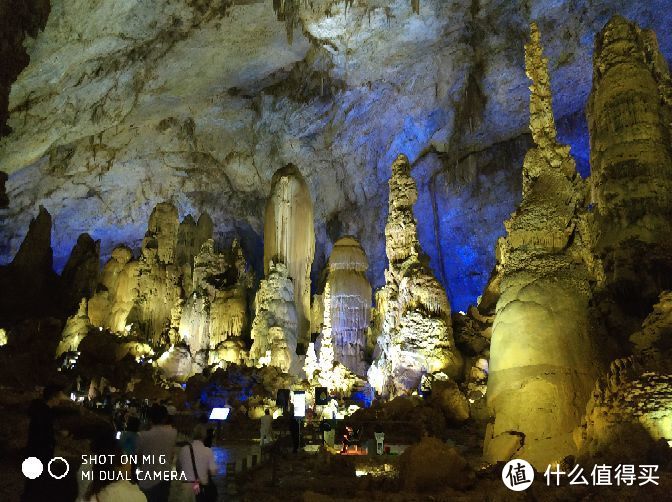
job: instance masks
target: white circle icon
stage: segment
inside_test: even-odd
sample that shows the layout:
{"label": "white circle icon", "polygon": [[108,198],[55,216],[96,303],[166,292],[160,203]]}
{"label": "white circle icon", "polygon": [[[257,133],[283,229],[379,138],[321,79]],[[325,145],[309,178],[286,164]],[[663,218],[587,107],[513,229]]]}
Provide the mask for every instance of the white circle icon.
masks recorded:
{"label": "white circle icon", "polygon": [[36,479],[42,474],[43,470],[43,464],[38,458],[34,457],[27,457],[23,462],[21,468],[24,476],[29,479]]}
{"label": "white circle icon", "polygon": [[[50,475],[55,479],[61,479],[68,475],[69,469],[69,463],[62,457],[55,457],[50,460],[48,464],[47,469]],[[52,465],[56,460],[59,460],[65,464],[65,471],[62,475],[58,476],[57,475],[53,473],[51,469]]]}
{"label": "white circle icon", "polygon": [[503,483],[511,490],[516,491],[522,491],[527,489],[532,483],[534,479],[535,471],[529,462],[521,459],[514,459],[505,464],[501,474]]}

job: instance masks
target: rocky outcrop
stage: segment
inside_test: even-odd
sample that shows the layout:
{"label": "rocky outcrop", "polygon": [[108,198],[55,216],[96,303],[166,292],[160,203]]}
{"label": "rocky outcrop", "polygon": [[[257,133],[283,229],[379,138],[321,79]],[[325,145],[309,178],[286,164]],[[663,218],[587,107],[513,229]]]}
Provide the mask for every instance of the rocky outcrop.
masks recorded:
{"label": "rocky outcrop", "polygon": [[0,267],[0,319],[23,319],[48,315],[58,315],[60,304],[53,299],[59,297],[58,288],[58,278],[52,268],[53,257],[51,244],[52,224],[52,217],[44,207],[40,206],[39,213],[30,223],[28,231],[15,257],[9,265]]}
{"label": "rocky outcrop", "polygon": [[83,233],[79,237],[61,274],[60,278],[62,295],[61,300],[66,312],[72,312],[80,303],[82,298],[91,298],[96,291],[100,267],[100,241],[94,241],[89,234]]}
{"label": "rocky outcrop", "polygon": [[[179,340],[187,344],[195,359],[199,351],[212,351],[210,358],[203,363],[239,363],[247,358],[243,337],[249,329],[247,310],[247,296],[250,285],[247,266],[235,241],[230,254],[215,253],[213,240],[209,239],[203,244],[199,253],[194,259],[194,265],[192,293],[186,298],[180,308]],[[242,259],[242,264],[238,264],[238,259]]]}
{"label": "rocky outcrop", "polygon": [[379,311],[378,316],[382,320],[381,331],[378,335],[375,360],[368,373],[370,383],[379,392],[389,394],[410,392],[417,389],[423,374],[444,371],[454,377],[460,373],[462,358],[454,343],[450,317],[450,306],[445,292],[428,267],[419,242],[413,210],[417,197],[416,185],[410,174],[410,165],[406,155],[399,155],[392,167],[392,176],[389,181],[390,188],[388,222],[385,228],[386,248],[389,266],[386,272],[386,285],[376,296],[376,307]]}
{"label": "rocky outcrop", "polygon": [[581,426],[575,433],[575,439],[580,448],[580,453],[585,456],[600,457],[608,461],[626,458],[644,462],[656,460],[659,441],[664,440],[663,451],[672,440],[672,346],[669,341],[672,334],[672,292],[666,291],[661,294],[659,300],[638,331],[630,336],[635,351],[633,355],[612,361],[608,370],[595,383]]}
{"label": "rocky outcrop", "polygon": [[601,286],[607,299],[616,301],[614,309],[624,313],[610,313],[612,325],[619,323],[625,335],[633,332],[623,328],[623,319],[632,316],[638,325],[649,310],[661,291],[672,287],[672,83],[665,58],[660,51],[655,32],[643,29],[617,15],[596,35],[593,68],[593,85],[587,109],[590,138],[591,168],[590,184],[594,207],[595,251],[601,267]]}
{"label": "rocky outcrop", "polygon": [[314,256],[315,240],[312,199],[307,185],[299,170],[294,165],[289,165],[275,172],[272,182],[270,195],[266,205],[264,228],[264,273],[268,274],[271,262],[284,264],[293,283],[297,320],[297,334],[299,342],[306,346],[309,340],[310,322],[310,273]]}
{"label": "rocky outcrop", "polygon": [[486,432],[485,449],[486,457],[491,457],[490,442],[502,435],[521,435],[524,439],[523,448],[516,453],[539,468],[576,452],[571,433],[579,423],[599,366],[599,357],[593,342],[588,309],[591,296],[591,276],[585,262],[587,236],[580,231],[579,220],[585,190],[568,147],[558,143],[551,103],[551,92],[547,61],[543,56],[538,28],[532,23],[530,40],[525,47],[526,71],[532,83],[530,90],[530,128],[535,145],[526,155],[523,167],[523,197],[520,207],[505,224],[507,235],[498,242],[498,265],[501,279],[491,342],[487,400],[495,419]]}
{"label": "rocky outcrop", "polygon": [[[116,248],[100,274],[100,282],[95,293],[88,303],[88,317],[93,326],[105,329],[124,337],[129,336],[147,343],[158,355],[158,363],[168,376],[184,380],[194,372],[210,365],[238,364],[247,361],[246,338],[249,328],[248,299],[254,278],[237,242],[223,252],[217,252],[212,237],[212,222],[208,215],[201,215],[197,225],[190,215],[179,224],[177,210],[172,204],[162,203],[155,208],[149,222],[140,257],[134,260],[131,250],[123,246]],[[198,252],[194,254],[194,247],[202,241]]]}

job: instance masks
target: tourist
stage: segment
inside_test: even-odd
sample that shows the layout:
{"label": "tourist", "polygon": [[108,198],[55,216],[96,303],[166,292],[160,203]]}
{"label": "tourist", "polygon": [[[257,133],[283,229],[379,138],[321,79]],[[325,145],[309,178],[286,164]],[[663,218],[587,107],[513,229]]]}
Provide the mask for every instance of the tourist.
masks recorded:
{"label": "tourist", "polygon": [[[57,385],[47,385],[43,390],[41,398],[31,402],[28,412],[30,419],[25,457],[37,457],[45,466],[54,457],[55,447],[54,422],[53,408],[64,398],[61,387]],[[48,478],[43,475],[33,480],[26,479],[21,501],[48,500],[49,494],[52,488]]]}
{"label": "tourist", "polygon": [[[166,479],[153,479],[172,469],[173,452],[178,432],[171,426],[167,424],[168,414],[165,406],[154,404],[148,411],[151,426],[150,430],[141,432],[138,437],[137,443],[138,469],[146,475],[138,475],[138,484],[146,496],[148,502],[167,502],[170,490],[170,481]],[[147,455],[148,462],[143,461]]]}
{"label": "tourist", "polygon": [[289,423],[289,431],[292,439],[293,453],[297,453],[300,445],[300,427],[301,425],[298,419],[294,417],[294,405],[292,404],[289,409],[288,417]]}
{"label": "tourist", "polygon": [[146,502],[147,498],[137,486],[129,482],[131,465],[127,463],[122,464],[121,459],[122,452],[111,431],[95,439],[92,445],[92,455],[103,455],[110,459],[109,463],[97,463],[92,466],[93,477],[81,500],[89,502]]}
{"label": "tourist", "polygon": [[207,502],[217,500],[217,494],[216,487],[213,483],[212,478],[216,473],[216,465],[213,450],[202,443],[206,438],[206,429],[199,424],[194,429],[192,436],[192,442],[182,447],[179,452],[177,470],[185,474],[187,481],[182,481],[178,500],[182,502]]}
{"label": "tourist", "polygon": [[265,413],[260,420],[260,443],[262,447],[266,445],[271,442],[272,438],[272,430],[273,418],[270,413],[270,409],[266,408]]}
{"label": "tourist", "polygon": [[119,443],[123,453],[129,455],[135,455],[137,450],[137,440],[139,435],[138,433],[140,426],[140,419],[136,416],[132,415],[127,417],[125,430],[120,435]]}

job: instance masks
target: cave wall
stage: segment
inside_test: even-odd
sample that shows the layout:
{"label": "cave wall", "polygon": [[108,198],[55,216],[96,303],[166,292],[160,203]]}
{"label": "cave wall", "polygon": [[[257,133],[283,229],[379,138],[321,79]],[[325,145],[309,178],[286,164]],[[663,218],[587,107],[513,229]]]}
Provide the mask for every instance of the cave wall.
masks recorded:
{"label": "cave wall", "polygon": [[621,0],[501,1],[464,3],[424,0],[418,14],[406,0],[390,1],[386,9],[366,0],[346,10],[343,3],[327,2],[330,8],[300,8],[279,20],[270,0],[239,5],[178,0],[125,1],[92,3],[85,0],[52,0],[44,31],[31,29],[24,45],[31,62],[14,80],[8,102],[10,134],[0,140],[0,168],[10,174],[5,186],[10,205],[0,211],[0,263],[10,263],[41,203],[54,217],[54,267],[61,269],[78,235],[85,231],[101,243],[101,259],[106,260],[119,242],[139,250],[149,213],[156,204],[168,199],[178,208],[179,218],[208,211],[215,223],[215,239],[228,242],[238,235],[245,252],[260,276],[263,211],[273,172],[290,162],[300,166],[314,200],[316,229],[316,250],[312,276],[323,270],[335,239],[347,234],[357,237],[372,262],[368,275],[374,287],[382,285],[386,264],[382,231],[387,213],[386,180],[398,152],[409,156],[420,192],[416,212],[420,240],[436,275],[449,292],[454,310],[464,310],[478,295],[494,262],[493,245],[503,230],[501,223],[517,204],[527,115],[522,49],[530,19],[536,19],[547,43],[559,139],[571,145],[583,176],[588,172],[587,133],[583,111],[591,83],[591,54],[594,35],[616,11],[659,33],[662,54],[672,55],[672,37],[668,35],[665,0],[636,3]]}

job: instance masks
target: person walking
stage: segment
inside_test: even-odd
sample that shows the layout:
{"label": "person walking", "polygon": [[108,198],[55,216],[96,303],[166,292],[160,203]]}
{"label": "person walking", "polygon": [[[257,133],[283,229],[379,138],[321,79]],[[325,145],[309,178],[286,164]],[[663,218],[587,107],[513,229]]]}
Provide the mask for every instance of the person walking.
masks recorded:
{"label": "person walking", "polygon": [[265,413],[260,420],[260,442],[262,447],[266,445],[271,442],[272,438],[272,430],[273,418],[268,408],[266,408]]}
{"label": "person walking", "polygon": [[184,473],[187,481],[182,481],[178,498],[178,502],[213,502],[217,500],[217,490],[212,478],[216,473],[216,464],[213,450],[203,444],[207,432],[204,427],[195,426],[192,436],[192,442],[182,447],[179,452],[177,466],[178,472]]}
{"label": "person walking", "polygon": [[[26,457],[37,457],[45,467],[54,456],[55,449],[54,416],[53,408],[63,399],[62,388],[57,385],[48,385],[43,388],[42,397],[31,402],[28,412],[30,418],[26,450]],[[21,498],[21,502],[26,502],[42,500],[48,500],[54,487],[47,476],[41,476],[35,479],[27,479],[24,488]]]}
{"label": "person walking", "polygon": [[170,479],[161,479],[163,473],[172,469],[173,451],[177,436],[177,431],[167,423],[168,419],[168,412],[164,406],[156,404],[150,408],[148,413],[152,428],[139,434],[137,442],[137,452],[138,464],[137,468],[138,485],[146,496],[148,502],[168,502],[170,490]]}

